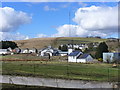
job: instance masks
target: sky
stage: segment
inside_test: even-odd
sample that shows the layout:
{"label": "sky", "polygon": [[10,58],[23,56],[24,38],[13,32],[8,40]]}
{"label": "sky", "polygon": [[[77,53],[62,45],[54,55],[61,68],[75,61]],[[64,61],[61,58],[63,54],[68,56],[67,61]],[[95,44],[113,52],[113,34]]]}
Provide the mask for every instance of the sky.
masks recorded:
{"label": "sky", "polygon": [[116,2],[2,2],[0,9],[0,40],[23,40],[33,38],[53,37],[78,37],[95,36],[99,36],[104,38],[113,37],[118,37],[118,3]]}

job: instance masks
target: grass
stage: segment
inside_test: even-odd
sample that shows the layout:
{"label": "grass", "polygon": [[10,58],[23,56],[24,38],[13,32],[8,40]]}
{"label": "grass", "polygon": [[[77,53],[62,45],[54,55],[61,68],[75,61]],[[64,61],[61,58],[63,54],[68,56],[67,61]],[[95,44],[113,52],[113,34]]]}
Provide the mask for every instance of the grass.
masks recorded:
{"label": "grass", "polygon": [[50,62],[44,61],[1,61],[2,63],[2,74],[5,75],[12,75],[29,76],[42,77],[49,78],[53,78],[70,79],[81,80],[103,81],[108,81],[113,82],[118,81],[118,68],[112,68],[112,64],[89,64],[73,63],[62,62],[54,61],[48,61]]}
{"label": "grass", "polygon": [[46,46],[49,46],[50,45],[54,47],[57,47],[62,44],[67,44],[72,43],[72,41],[71,41],[72,39],[74,44],[86,43],[95,42],[100,42],[107,41],[107,39],[92,38],[88,38],[78,37],[59,37],[57,38],[37,38],[25,40],[21,40],[15,41],[18,45],[20,48],[33,48],[34,47],[38,49],[43,48]]}
{"label": "grass", "polygon": [[64,37],[66,38],[61,38],[58,40],[76,40],[86,42],[97,42],[106,41],[108,39],[104,39],[94,38],[89,38],[77,37]]}
{"label": "grass", "polygon": [[15,54],[13,55],[0,56],[0,60],[42,60],[44,58],[36,56],[36,54]]}
{"label": "grass", "polygon": [[[48,57],[39,57],[35,54],[16,54],[12,55],[0,56],[0,60],[11,61],[24,61],[28,60],[29,61],[34,61],[32,60],[37,61],[35,60],[39,61],[43,61],[48,60],[48,59]],[[49,58],[49,62],[50,61],[52,60],[53,62],[53,60],[56,61],[66,60],[67,58],[67,56],[62,57],[60,56],[52,56],[50,60]]]}

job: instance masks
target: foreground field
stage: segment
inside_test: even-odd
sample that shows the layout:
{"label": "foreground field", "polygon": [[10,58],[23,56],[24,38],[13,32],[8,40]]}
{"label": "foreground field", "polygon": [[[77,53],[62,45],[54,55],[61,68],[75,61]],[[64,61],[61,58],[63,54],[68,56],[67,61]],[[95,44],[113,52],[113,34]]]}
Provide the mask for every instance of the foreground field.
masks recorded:
{"label": "foreground field", "polygon": [[2,63],[2,74],[5,75],[12,75],[29,76],[43,77],[48,78],[46,77],[53,78],[57,78],[68,79],[85,80],[92,81],[90,80],[97,81],[106,81],[111,82],[118,81],[118,68],[112,68],[112,65],[110,64],[88,64],[72,63],[63,62],[53,61],[1,61]]}

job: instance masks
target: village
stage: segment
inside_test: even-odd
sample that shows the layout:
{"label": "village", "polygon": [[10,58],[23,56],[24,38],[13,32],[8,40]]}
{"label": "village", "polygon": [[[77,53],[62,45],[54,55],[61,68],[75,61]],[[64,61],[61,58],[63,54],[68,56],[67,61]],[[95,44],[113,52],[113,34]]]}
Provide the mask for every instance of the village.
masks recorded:
{"label": "village", "polygon": [[119,11],[120,2],[117,0],[81,0],[2,0],[0,6],[0,20],[1,18],[0,27],[0,78],[1,90],[32,90],[36,89],[41,90],[91,90],[98,89],[102,90],[106,89],[115,90],[120,88],[120,79],[119,75],[120,67],[120,53],[119,22]]}
{"label": "village", "polygon": [[[109,63],[115,62],[119,61],[120,57],[120,53],[118,52],[103,52],[102,55],[104,57],[100,58],[103,61],[98,60],[89,53],[84,52],[89,49],[90,45],[89,47],[89,44],[82,43],[84,44],[63,44],[61,45],[57,48],[55,48],[51,46],[47,46],[44,48],[40,49],[34,48],[36,47],[30,48],[20,49],[19,47],[12,49],[10,47],[6,49],[0,49],[0,55],[8,55],[21,54],[25,55],[23,54],[33,54],[38,57],[41,57],[49,59],[55,56],[58,56],[62,58],[62,57],[66,57],[67,61],[68,62],[83,63],[88,63],[101,62],[108,63],[108,59],[109,61]],[[97,48],[98,47],[100,43],[92,43],[93,48]]]}

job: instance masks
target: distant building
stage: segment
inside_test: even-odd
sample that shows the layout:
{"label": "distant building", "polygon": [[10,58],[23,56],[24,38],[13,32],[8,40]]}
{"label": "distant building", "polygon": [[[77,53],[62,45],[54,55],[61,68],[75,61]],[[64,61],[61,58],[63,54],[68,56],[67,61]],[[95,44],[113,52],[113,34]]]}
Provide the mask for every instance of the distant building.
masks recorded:
{"label": "distant building", "polygon": [[3,55],[8,54],[8,50],[6,49],[0,49],[0,55]]}
{"label": "distant building", "polygon": [[27,48],[25,49],[21,49],[21,53],[25,54],[29,53],[29,49]]}
{"label": "distant building", "polygon": [[46,54],[49,54],[51,56],[57,56],[59,54],[58,50],[50,46],[48,46],[48,47],[43,49],[39,52],[39,56],[46,56]]}
{"label": "distant building", "polygon": [[[86,44],[66,44],[68,48],[79,49],[81,49],[83,52],[87,47],[88,49],[88,45]],[[64,45],[59,45],[62,47]]]}
{"label": "distant building", "polygon": [[17,54],[21,53],[21,49],[20,48],[16,48],[12,50],[13,53],[17,53]]}
{"label": "distant building", "polygon": [[59,51],[59,55],[62,56],[67,56],[68,55],[68,51]]}
{"label": "distant building", "polygon": [[120,60],[120,53],[116,52],[117,53],[113,52],[106,52],[108,53],[103,53],[103,62],[111,62],[115,61]]}
{"label": "distant building", "polygon": [[38,50],[35,48],[31,48],[33,49],[29,49],[29,53],[38,53]]}

